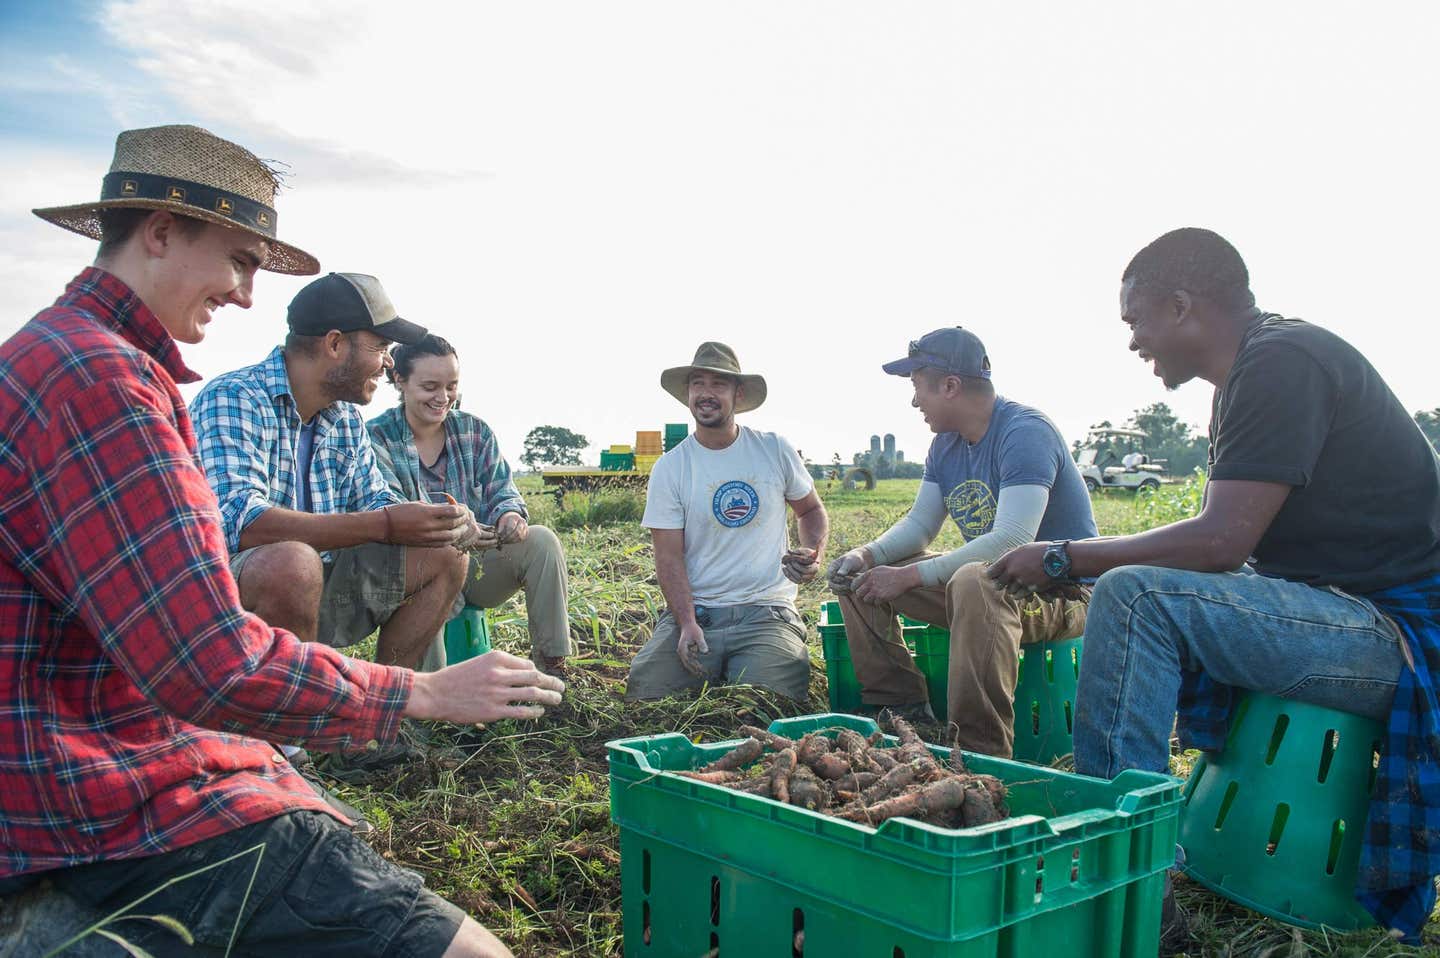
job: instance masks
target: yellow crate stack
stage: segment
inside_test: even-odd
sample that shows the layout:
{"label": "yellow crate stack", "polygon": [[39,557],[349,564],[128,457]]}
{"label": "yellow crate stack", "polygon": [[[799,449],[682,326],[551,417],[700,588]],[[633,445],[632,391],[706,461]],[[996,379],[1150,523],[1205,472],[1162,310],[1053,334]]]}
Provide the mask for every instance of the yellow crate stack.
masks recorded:
{"label": "yellow crate stack", "polygon": [[609,451],[611,454],[620,455],[631,454],[633,450],[630,445],[620,444],[617,444],[610,446]]}
{"label": "yellow crate stack", "polygon": [[661,457],[658,455],[649,455],[636,453],[635,458],[635,468],[638,472],[645,473],[650,473],[656,461]]}

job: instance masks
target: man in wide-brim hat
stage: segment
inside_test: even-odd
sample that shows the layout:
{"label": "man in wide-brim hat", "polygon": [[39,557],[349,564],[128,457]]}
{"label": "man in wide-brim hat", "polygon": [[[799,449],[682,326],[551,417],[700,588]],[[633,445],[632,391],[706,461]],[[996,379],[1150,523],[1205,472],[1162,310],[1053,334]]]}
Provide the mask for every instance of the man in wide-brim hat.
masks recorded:
{"label": "man in wide-brim hat", "polygon": [[[509,954],[494,937],[407,873],[376,857],[268,742],[335,745],[388,741],[403,716],[469,722],[536,715],[558,700],[562,684],[504,653],[425,676],[355,660],[273,628],[240,607],[215,499],[197,464],[193,431],[176,385],[199,378],[182,363],[176,343],[198,343],[218,307],[249,307],[255,271],[316,272],[314,257],[276,238],[275,174],[250,152],[191,125],[122,132],[98,202],[36,210],[42,218],[102,241],[94,265],[80,272],[57,301],[0,345],[0,816],[0,910],[41,880],[104,915],[147,892],[146,909],[178,919],[205,950],[324,954],[383,948],[429,954]],[[167,926],[133,921],[122,929],[130,944],[164,956],[185,947]],[[41,922],[22,932],[40,952],[57,929]],[[210,865],[217,867],[204,881],[178,881]]]}
{"label": "man in wide-brim hat", "polygon": [[[809,666],[805,626],[795,606],[797,584],[815,578],[828,534],[828,518],[809,474],[792,444],[776,434],[739,426],[734,415],[760,407],[768,392],[763,377],[744,373],[733,350],[720,342],[702,343],[690,364],[664,370],[661,387],[689,408],[696,424],[693,433],[654,463],[642,523],[651,530],[658,580],[666,602],[650,640],[635,656],[627,683],[628,699],[654,699],[713,682],[736,682],[766,687],[797,700],[808,692]],[[788,542],[786,506],[796,515],[799,543],[795,549]]]}

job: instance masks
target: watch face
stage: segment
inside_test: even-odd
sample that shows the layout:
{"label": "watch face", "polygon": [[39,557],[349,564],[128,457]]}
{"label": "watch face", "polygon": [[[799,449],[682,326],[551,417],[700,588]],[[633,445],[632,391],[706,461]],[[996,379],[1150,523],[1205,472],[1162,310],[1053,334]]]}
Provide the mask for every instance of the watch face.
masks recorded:
{"label": "watch face", "polygon": [[1051,546],[1045,550],[1042,561],[1042,566],[1046,574],[1053,578],[1059,578],[1064,576],[1068,570],[1068,556],[1062,548],[1055,546]]}

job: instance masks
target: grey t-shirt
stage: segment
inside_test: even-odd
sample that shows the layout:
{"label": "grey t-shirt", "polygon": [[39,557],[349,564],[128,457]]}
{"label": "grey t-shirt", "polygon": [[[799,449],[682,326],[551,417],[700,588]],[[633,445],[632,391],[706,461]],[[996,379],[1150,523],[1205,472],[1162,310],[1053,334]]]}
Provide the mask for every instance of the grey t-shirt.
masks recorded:
{"label": "grey t-shirt", "polygon": [[999,491],[1008,486],[1043,486],[1051,491],[1036,537],[1037,541],[1083,539],[1097,536],[1088,490],[1058,429],[1039,410],[997,396],[989,428],[979,442],[970,445],[959,433],[942,433],[934,438],[926,460],[923,481],[937,483],[951,517],[967,542],[993,530]]}

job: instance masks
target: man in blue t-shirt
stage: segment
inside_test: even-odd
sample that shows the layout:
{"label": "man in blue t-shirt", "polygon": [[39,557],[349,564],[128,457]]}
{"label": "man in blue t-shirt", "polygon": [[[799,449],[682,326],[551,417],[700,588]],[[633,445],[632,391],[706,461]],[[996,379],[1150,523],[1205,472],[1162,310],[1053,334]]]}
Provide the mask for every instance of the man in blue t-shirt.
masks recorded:
{"label": "man in blue t-shirt", "polygon": [[[1089,494],[1059,431],[1043,413],[995,394],[984,344],[969,330],[949,326],[911,342],[907,357],[884,365],[885,372],[912,379],[915,405],[935,433],[917,498],[909,513],[873,542],[839,556],[830,566],[830,587],[839,595],[850,649],[864,704],[888,707],[912,718],[933,720],[926,684],[901,638],[896,613],[950,630],[948,718],[963,749],[1004,757],[1011,756],[1019,646],[1024,643],[1073,638],[1083,633],[1089,586],[1066,582],[1038,591],[999,591],[984,574],[986,564],[1016,546],[1040,539],[1062,542],[1096,536]],[[949,515],[966,539],[961,547],[945,554],[925,552]]]}

